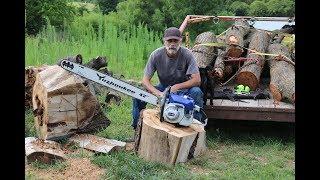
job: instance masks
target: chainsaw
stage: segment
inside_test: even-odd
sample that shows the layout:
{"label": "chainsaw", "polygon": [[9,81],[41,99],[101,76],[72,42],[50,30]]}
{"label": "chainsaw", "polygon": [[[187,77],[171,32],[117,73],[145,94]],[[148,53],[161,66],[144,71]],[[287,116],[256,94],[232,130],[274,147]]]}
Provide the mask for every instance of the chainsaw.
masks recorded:
{"label": "chainsaw", "polygon": [[195,104],[194,100],[190,97],[186,95],[180,95],[170,92],[171,86],[168,86],[165,90],[162,97],[158,97],[150,93],[145,91],[125,82],[82,65],[76,63],[71,61],[66,60],[62,60],[59,65],[66,70],[85,78],[130,96],[151,104],[155,105],[160,108],[160,120],[161,122],[165,121],[176,125],[187,126],[191,125],[192,123],[197,123],[196,121],[194,122],[193,119],[194,112],[199,112],[205,117],[204,120],[198,121],[206,127],[207,121],[207,117],[205,113],[202,108]]}

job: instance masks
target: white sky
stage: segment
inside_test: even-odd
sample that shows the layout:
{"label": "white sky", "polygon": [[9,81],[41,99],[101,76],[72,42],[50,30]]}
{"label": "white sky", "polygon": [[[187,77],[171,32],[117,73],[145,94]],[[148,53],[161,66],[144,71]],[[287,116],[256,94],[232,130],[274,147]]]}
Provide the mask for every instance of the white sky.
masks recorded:
{"label": "white sky", "polygon": [[[271,31],[277,29],[281,29],[284,25],[288,24],[288,22],[278,21],[256,21],[253,26],[256,28],[260,29],[269,30]],[[293,22],[289,24],[293,25],[296,24],[294,23],[296,22]]]}

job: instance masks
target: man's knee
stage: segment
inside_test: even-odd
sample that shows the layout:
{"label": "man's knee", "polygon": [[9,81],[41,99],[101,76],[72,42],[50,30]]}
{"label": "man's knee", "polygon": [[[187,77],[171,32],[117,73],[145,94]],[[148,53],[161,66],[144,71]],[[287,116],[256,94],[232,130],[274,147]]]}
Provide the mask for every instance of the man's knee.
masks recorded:
{"label": "man's knee", "polygon": [[203,93],[199,87],[193,87],[189,89],[189,93],[191,96],[198,97],[203,97]]}

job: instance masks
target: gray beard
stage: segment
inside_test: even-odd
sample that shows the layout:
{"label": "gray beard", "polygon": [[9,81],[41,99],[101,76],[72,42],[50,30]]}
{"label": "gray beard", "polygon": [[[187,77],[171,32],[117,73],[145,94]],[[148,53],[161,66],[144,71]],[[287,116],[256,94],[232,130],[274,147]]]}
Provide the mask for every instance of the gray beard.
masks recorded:
{"label": "gray beard", "polygon": [[166,47],[167,51],[167,53],[171,56],[175,56],[180,48],[180,46],[179,46],[175,49],[171,49]]}

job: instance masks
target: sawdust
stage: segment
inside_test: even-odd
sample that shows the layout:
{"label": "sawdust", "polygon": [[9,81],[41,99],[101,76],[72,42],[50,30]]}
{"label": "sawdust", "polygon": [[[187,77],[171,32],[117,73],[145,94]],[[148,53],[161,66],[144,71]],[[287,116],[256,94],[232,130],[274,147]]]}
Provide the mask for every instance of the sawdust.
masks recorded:
{"label": "sawdust", "polygon": [[135,146],[134,142],[130,142],[132,143],[126,143],[125,148],[126,151],[133,151],[134,149],[134,144]]}
{"label": "sawdust", "polygon": [[88,158],[84,157],[85,158],[74,157],[76,158],[68,158],[66,162],[67,164],[66,168],[62,170],[56,170],[52,168],[44,169],[39,169],[30,165],[26,165],[25,168],[26,172],[30,172],[32,174],[38,179],[63,180],[61,179],[75,180],[82,179],[86,180],[86,179],[90,180],[101,179],[102,175],[104,174],[104,170],[93,164],[91,162]]}

